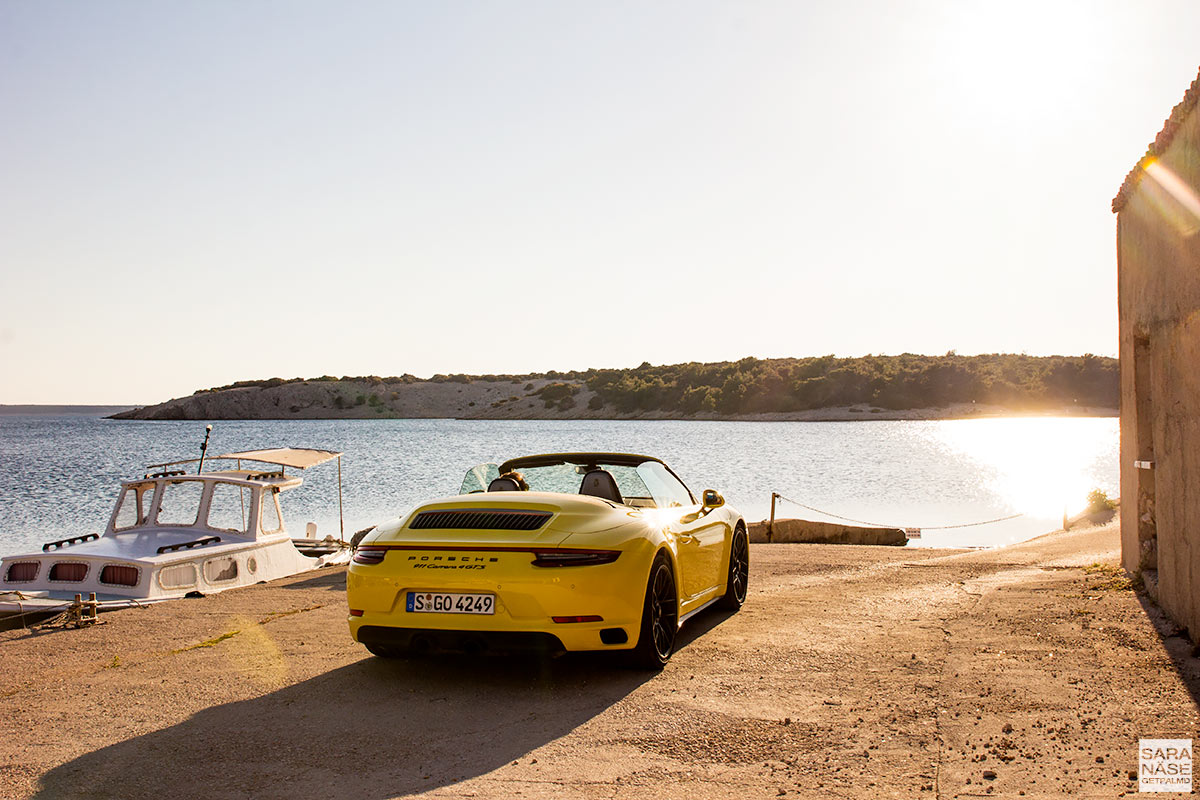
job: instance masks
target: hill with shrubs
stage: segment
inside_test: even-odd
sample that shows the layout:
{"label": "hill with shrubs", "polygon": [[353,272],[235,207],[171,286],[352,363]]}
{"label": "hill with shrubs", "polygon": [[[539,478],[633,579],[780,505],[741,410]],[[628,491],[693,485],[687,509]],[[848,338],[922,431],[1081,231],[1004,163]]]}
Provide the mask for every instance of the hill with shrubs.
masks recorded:
{"label": "hill with shrubs", "polygon": [[935,418],[981,414],[1028,413],[1115,415],[1119,397],[1118,360],[1090,355],[1041,357],[1011,354],[965,356],[949,353],[943,356],[916,355],[758,359],[746,358],[733,362],[683,364],[514,375],[436,375],[431,378],[361,376],[250,380],[198,391],[191,396],[115,415],[132,419],[439,418],[857,419],[866,414],[888,419]]}

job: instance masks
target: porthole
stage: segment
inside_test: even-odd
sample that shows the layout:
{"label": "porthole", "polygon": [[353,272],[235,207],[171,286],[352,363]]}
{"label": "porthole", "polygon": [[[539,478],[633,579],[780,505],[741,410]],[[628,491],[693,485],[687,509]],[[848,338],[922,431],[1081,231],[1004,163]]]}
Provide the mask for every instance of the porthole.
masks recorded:
{"label": "porthole", "polygon": [[211,583],[225,582],[235,580],[238,575],[238,566],[236,560],[231,557],[224,557],[211,559],[205,562],[204,567],[205,580]]}
{"label": "porthole", "polygon": [[108,585],[127,586],[131,587],[137,585],[139,581],[139,570],[136,566],[124,565],[110,565],[103,566],[100,576],[100,583]]}
{"label": "porthole", "polygon": [[188,563],[165,567],[159,572],[158,581],[161,587],[165,589],[177,589],[194,587],[197,582],[197,573],[195,565]]}
{"label": "porthole", "polygon": [[39,562],[14,562],[9,564],[5,576],[6,581],[10,583],[27,582],[35,580],[39,570]]}
{"label": "porthole", "polygon": [[58,562],[52,565],[48,577],[49,580],[55,582],[65,582],[76,583],[84,581],[88,572],[88,564],[80,562]]}

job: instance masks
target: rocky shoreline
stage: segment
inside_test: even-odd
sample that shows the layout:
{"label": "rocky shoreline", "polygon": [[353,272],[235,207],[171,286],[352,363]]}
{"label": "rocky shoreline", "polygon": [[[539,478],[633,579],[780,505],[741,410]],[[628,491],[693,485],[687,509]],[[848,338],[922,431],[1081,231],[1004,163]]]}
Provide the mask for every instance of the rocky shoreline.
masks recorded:
{"label": "rocky shoreline", "polygon": [[[1118,416],[1117,408],[1070,405],[1051,405],[1034,409],[967,403],[954,404],[939,408],[887,409],[866,404],[788,412],[725,414],[710,411],[690,413],[664,410],[624,412],[604,402],[582,381],[543,378],[528,380],[416,381],[393,383],[367,380],[303,381],[206,391],[111,415],[118,420],[415,419],[548,420],[561,419],[791,421],[916,420],[1009,416]],[[573,389],[570,395],[545,391],[551,386]]]}

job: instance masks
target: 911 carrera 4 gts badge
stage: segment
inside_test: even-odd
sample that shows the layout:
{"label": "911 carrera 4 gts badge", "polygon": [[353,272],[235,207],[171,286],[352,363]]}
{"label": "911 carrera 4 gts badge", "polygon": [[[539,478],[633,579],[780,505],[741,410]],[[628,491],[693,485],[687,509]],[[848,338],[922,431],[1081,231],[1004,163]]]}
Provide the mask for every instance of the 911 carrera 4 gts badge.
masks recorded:
{"label": "911 carrera 4 gts badge", "polygon": [[489,564],[498,562],[498,557],[490,557],[470,555],[445,556],[439,555],[434,556],[426,555],[409,555],[407,561],[414,562],[411,566],[415,569],[460,570],[485,570]]}

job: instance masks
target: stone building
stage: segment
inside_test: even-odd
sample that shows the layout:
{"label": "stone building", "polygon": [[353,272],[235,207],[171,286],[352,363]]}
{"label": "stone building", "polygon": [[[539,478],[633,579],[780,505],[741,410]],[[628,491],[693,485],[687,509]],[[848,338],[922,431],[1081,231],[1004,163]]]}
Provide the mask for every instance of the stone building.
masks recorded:
{"label": "stone building", "polygon": [[1198,75],[1146,154],[1129,174],[1112,204],[1117,216],[1118,290],[1121,383],[1120,453],[1122,558],[1125,569],[1142,575],[1151,594],[1172,617],[1200,641],[1200,110],[1200,79]]}

